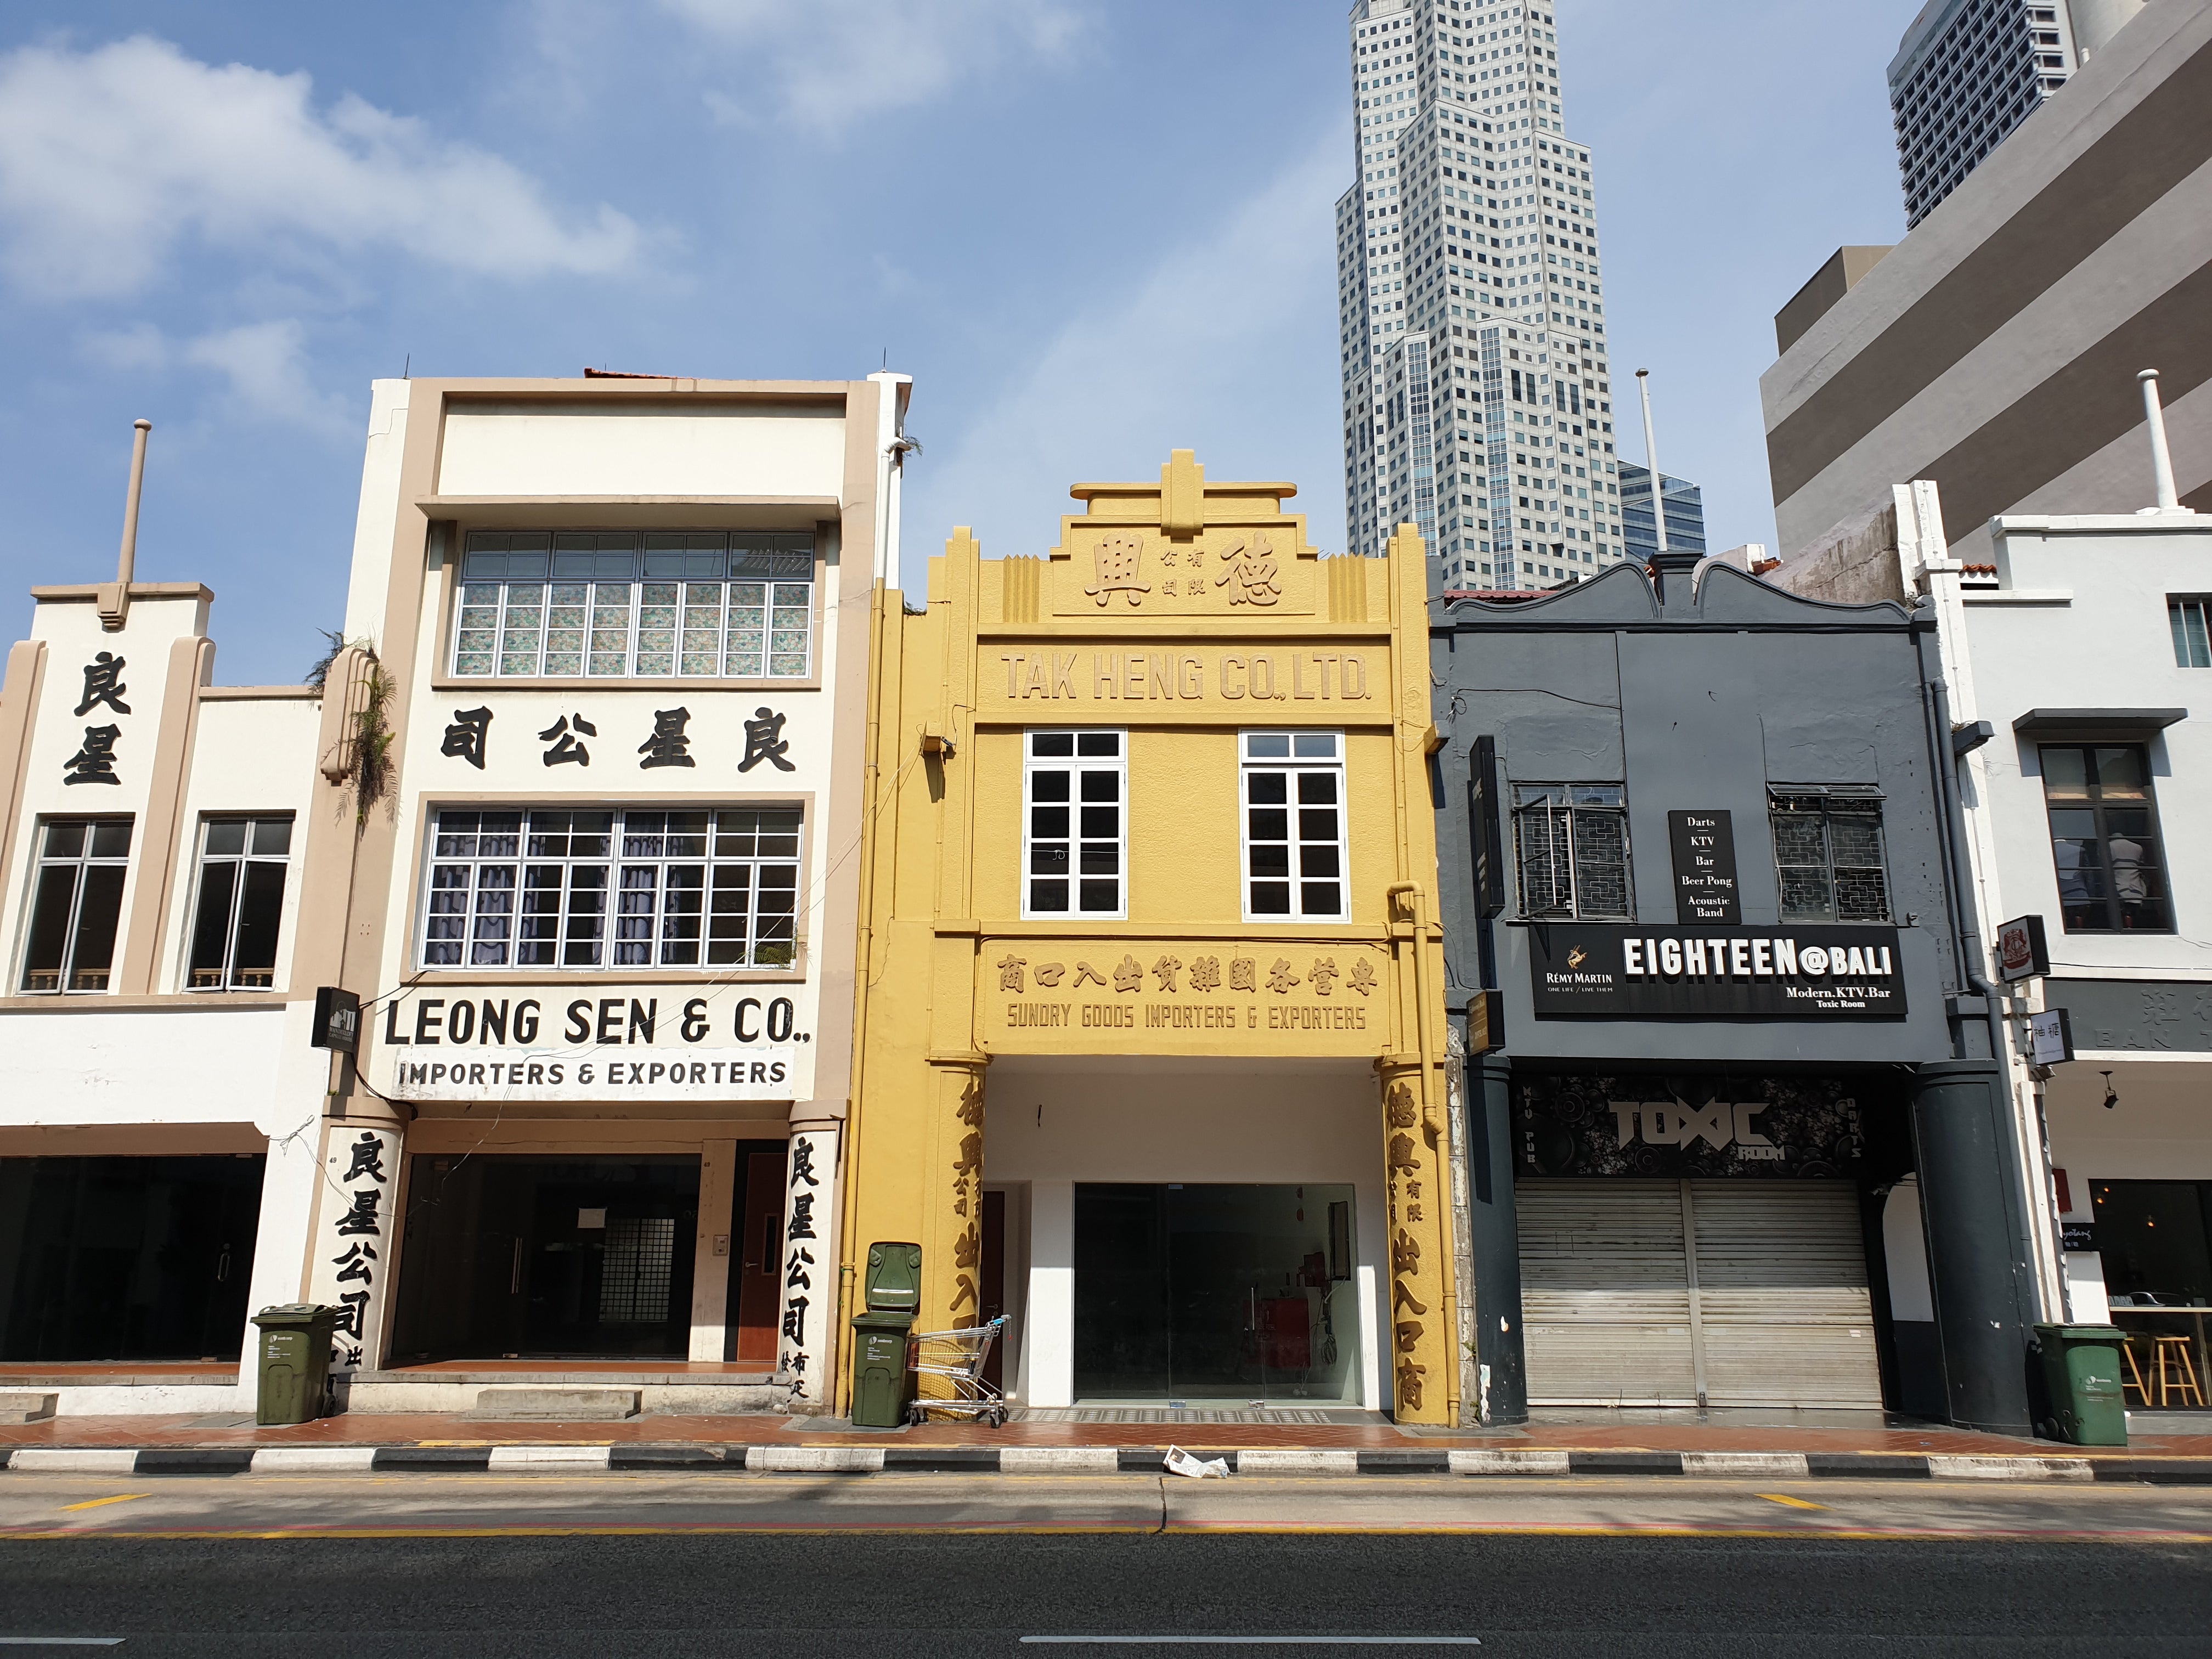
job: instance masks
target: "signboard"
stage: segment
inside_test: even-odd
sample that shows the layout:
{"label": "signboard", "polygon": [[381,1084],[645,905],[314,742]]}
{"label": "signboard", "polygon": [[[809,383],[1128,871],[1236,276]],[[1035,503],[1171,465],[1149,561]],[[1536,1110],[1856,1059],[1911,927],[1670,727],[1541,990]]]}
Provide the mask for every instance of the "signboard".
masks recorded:
{"label": "signboard", "polygon": [[595,997],[512,995],[429,995],[418,987],[389,1000],[374,1027],[374,1060],[364,1071],[378,1091],[397,1100],[542,1102],[789,1101],[811,1088],[811,1075],[802,1076],[801,1055],[812,1034],[797,1030],[797,1004],[769,986],[732,985],[708,997],[635,994],[667,988],[623,987],[624,994]]}
{"label": "signboard", "polygon": [[2067,1252],[2090,1252],[2097,1249],[2094,1224],[2063,1223],[2061,1226],[2062,1249]]}
{"label": "signboard", "polygon": [[2050,1067],[2075,1059],[2068,1012],[2063,1009],[2053,1009],[2028,1016],[2028,1059],[2037,1066]]}
{"label": "signboard", "polygon": [[1478,914],[1486,920],[1498,916],[1504,908],[1506,854],[1504,835],[1494,737],[1484,736],[1476,739],[1470,758],[1470,811]]}
{"label": "signboard", "polygon": [[358,994],[335,987],[321,987],[317,991],[311,1033],[311,1046],[349,1054],[358,1053],[361,1002]]}
{"label": "signboard", "polygon": [[1896,1020],[1906,1016],[1899,930],[1876,926],[1820,925],[1772,929],[1706,930],[1547,921],[1528,926],[1533,1011],[1540,1018],[1832,1020]]}
{"label": "signboard", "polygon": [[1467,1051],[1472,1055],[1480,1055],[1505,1047],[1502,992],[1494,989],[1474,992],[1467,1003]]}
{"label": "signboard", "polygon": [[1673,1179],[1738,1176],[1765,1178],[1852,1178],[1861,1172],[1866,1157],[1862,1106],[1852,1085],[1836,1079],[1771,1078],[1759,1079],[1644,1075],[1607,1077],[1571,1076],[1533,1079],[1516,1090],[1515,1124],[1516,1174],[1538,1176],[1622,1176]]}
{"label": "signboard", "polygon": [[1668,815],[1679,921],[1684,925],[1740,925],[1741,919],[1731,816],[1728,811],[1672,811]]}
{"label": "signboard", "polygon": [[2002,924],[1997,931],[1997,951],[2000,975],[2007,983],[2049,974],[2050,965],[2042,916],[2032,914]]}

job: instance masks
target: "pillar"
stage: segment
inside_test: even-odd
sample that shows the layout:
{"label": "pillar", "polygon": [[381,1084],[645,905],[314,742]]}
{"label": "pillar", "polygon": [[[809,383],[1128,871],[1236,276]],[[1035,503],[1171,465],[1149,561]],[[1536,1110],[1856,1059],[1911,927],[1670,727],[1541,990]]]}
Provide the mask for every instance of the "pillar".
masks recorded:
{"label": "pillar", "polygon": [[337,1308],[338,1320],[333,1340],[332,1374],[341,1379],[381,1365],[404,1225],[404,1125],[399,1109],[377,1097],[332,1096],[319,1130],[318,1188],[303,1301]]}
{"label": "pillar", "polygon": [[1502,1053],[1480,1055],[1472,1067],[1468,1098],[1467,1181],[1473,1285],[1462,1291],[1474,1299],[1479,1419],[1485,1425],[1518,1425],[1528,1419],[1516,1209],[1514,1186],[1510,1060]]}
{"label": "pillar", "polygon": [[[1456,1337],[1446,1297],[1446,1253],[1453,1247],[1449,1233],[1449,1143],[1437,1104],[1443,1092],[1441,1074],[1423,1078],[1424,1056],[1391,1055],[1378,1063],[1388,1198],[1387,1231],[1389,1238],[1386,1372],[1397,1422],[1448,1425],[1457,1366]],[[1425,1099],[1424,1080],[1431,1085]]]}
{"label": "pillar", "polygon": [[1929,1063],[1919,1067],[1911,1109],[1911,1129],[1946,1405],[1950,1421],[1962,1427],[2021,1436],[2031,1432],[2027,1346],[2035,1310],[2034,1266],[2018,1182],[2002,1061],[1983,1059]]}
{"label": "pillar", "polygon": [[788,1382],[793,1407],[827,1411],[834,1377],[836,1334],[830,1324],[837,1311],[837,1256],[842,1122],[833,1118],[795,1119],[787,1152],[782,1298],[778,1335],[778,1373]]}

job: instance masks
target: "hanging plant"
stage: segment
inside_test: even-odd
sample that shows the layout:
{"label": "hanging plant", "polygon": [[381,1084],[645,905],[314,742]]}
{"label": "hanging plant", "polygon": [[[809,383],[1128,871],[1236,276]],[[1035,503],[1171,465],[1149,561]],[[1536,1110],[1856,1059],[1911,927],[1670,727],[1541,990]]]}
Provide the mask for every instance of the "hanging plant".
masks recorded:
{"label": "hanging plant", "polygon": [[341,751],[344,760],[343,770],[331,772],[332,781],[349,781],[355,795],[357,824],[365,823],[369,809],[384,798],[391,785],[392,737],[386,714],[394,682],[384,672],[372,641],[365,638],[349,641],[338,630],[320,630],[329,648],[308,670],[305,683],[320,692],[328,690],[328,678],[340,654],[349,647],[359,652],[367,660],[368,671],[358,681],[362,707],[349,714]]}

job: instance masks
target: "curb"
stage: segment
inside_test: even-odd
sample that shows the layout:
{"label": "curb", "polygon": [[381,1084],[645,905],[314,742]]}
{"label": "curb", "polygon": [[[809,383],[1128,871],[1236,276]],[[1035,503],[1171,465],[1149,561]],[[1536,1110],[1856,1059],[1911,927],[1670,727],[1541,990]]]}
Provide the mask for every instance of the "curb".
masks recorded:
{"label": "curb", "polygon": [[[20,1447],[0,1449],[0,1470],[143,1476],[357,1473],[719,1472],[763,1474],[1161,1474],[1164,1453],[1158,1448],[674,1444],[525,1444],[495,1445],[88,1448]],[[1634,1476],[1787,1480],[1867,1478],[2011,1482],[2128,1482],[2212,1486],[2212,1458],[2167,1458],[2126,1455],[1984,1455],[1723,1451],[1646,1451],[1499,1447],[1373,1449],[1292,1447],[1209,1451],[1237,1474],[1261,1477],[1418,1475],[1474,1477]]]}

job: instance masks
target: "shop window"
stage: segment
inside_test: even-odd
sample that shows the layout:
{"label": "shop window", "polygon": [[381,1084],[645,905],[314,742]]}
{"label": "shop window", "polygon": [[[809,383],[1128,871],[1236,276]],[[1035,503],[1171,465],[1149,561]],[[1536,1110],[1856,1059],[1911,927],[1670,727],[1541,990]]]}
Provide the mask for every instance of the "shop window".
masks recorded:
{"label": "shop window", "polygon": [[1770,811],[1781,891],[1779,913],[1784,921],[1869,921],[1888,920],[1889,908],[1883,853],[1881,799],[1870,791],[1771,790]]}
{"label": "shop window", "polygon": [[265,989],[272,987],[293,820],[289,816],[210,818],[204,823],[187,986],[191,990]]}
{"label": "shop window", "polygon": [[1516,787],[1514,811],[1523,914],[1534,917],[1627,918],[1632,912],[1625,790],[1620,785],[1522,785]]}
{"label": "shop window", "polygon": [[2146,750],[2138,745],[2042,745],[2039,753],[2064,927],[2068,933],[2172,932],[2158,823]]}
{"label": "shop window", "polygon": [[1126,733],[1119,731],[1031,731],[1024,736],[1024,917],[1031,919],[1079,915],[1105,919],[1126,915]]}
{"label": "shop window", "polygon": [[109,988],[133,826],[131,817],[48,820],[42,824],[21,988],[27,993],[106,992]]}
{"label": "shop window", "polygon": [[473,532],[463,556],[451,664],[455,677],[547,678],[805,678],[811,672],[815,540],[804,533]]}
{"label": "shop window", "polygon": [[442,809],[437,815],[428,877],[421,959],[424,967],[615,969],[712,966],[787,969],[794,965],[801,811],[793,807],[711,810]]}
{"label": "shop window", "polygon": [[1247,732],[1240,737],[1246,921],[1343,918],[1346,913],[1343,737],[1339,732]]}

